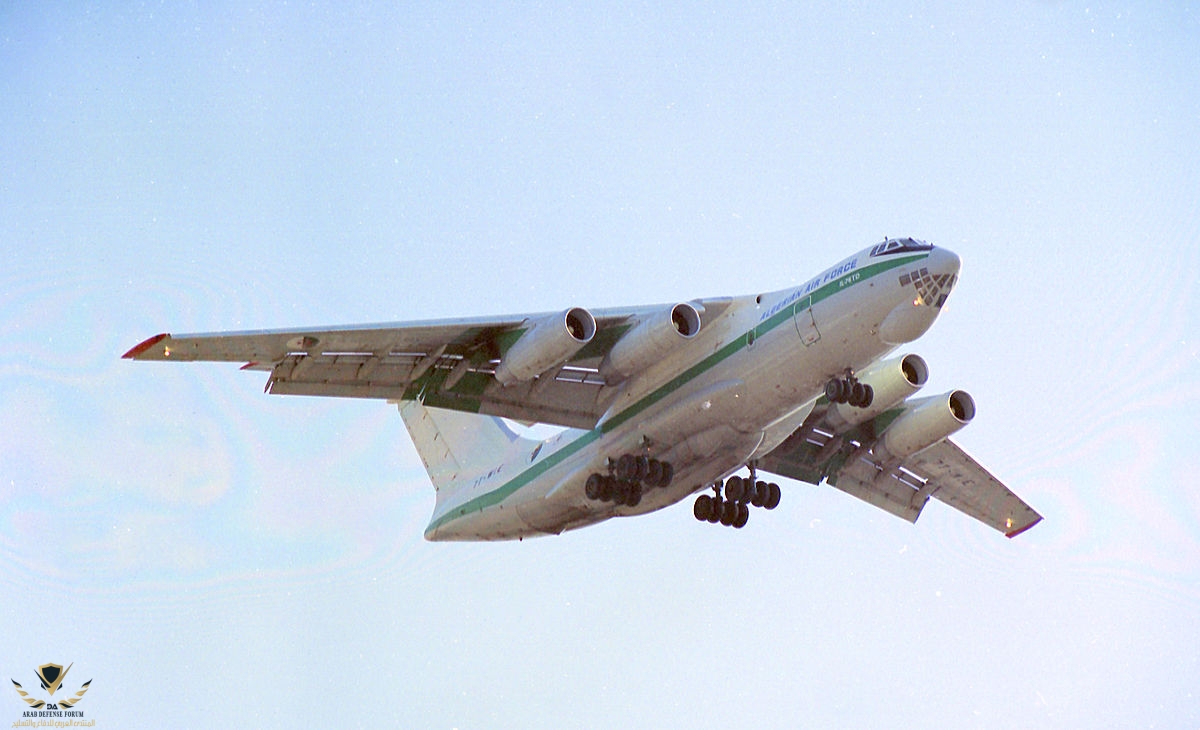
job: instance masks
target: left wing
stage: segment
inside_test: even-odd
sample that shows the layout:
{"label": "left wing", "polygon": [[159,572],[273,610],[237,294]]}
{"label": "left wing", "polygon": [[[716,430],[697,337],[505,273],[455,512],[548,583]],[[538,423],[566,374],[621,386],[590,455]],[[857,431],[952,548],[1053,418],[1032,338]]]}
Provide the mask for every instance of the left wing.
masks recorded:
{"label": "left wing", "polygon": [[823,480],[841,490],[914,523],[931,496],[1000,531],[1011,538],[1034,526],[1043,518],[951,440],[944,438],[896,463],[879,463],[871,448],[895,416],[895,410],[883,414],[843,434],[825,433],[819,426],[825,408],[817,408],[805,424],[776,449],[758,462],[761,469],[818,485]]}
{"label": "left wing", "polygon": [[[243,369],[269,372],[266,390],[271,393],[422,401],[430,406],[579,428],[593,428],[617,393],[600,373],[601,363],[617,341],[638,324],[672,306],[596,311],[594,335],[583,345],[535,376],[502,387],[495,372],[512,347],[538,324],[562,315],[552,313],[308,329],[180,335],[159,334],[130,349],[123,357],[134,360],[243,362]],[[704,327],[729,307],[730,299],[691,301]]]}

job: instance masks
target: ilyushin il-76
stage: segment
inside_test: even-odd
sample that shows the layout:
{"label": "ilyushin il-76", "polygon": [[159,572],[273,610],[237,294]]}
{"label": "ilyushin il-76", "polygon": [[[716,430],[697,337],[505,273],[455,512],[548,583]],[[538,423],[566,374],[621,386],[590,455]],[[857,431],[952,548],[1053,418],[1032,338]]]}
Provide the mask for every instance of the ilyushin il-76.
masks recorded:
{"label": "ilyushin il-76", "polygon": [[[156,335],[124,354],[133,360],[238,362],[268,374],[268,393],[382,399],[396,404],[437,494],[425,537],[430,540],[498,540],[559,533],[617,517],[640,515],[690,499],[699,521],[743,528],[754,509],[773,510],[781,500],[781,488],[770,475],[834,487],[913,523],[932,497],[1013,538],[1041,521],[1042,517],[948,438],[976,416],[974,399],[962,390],[922,395],[930,370],[920,355],[898,351],[931,328],[957,281],[961,259],[950,251],[912,238],[890,239],[855,254],[799,286],[772,293],[593,311],[578,306],[552,313],[277,331]],[[546,439],[532,438],[513,424],[541,423],[562,427]]]}

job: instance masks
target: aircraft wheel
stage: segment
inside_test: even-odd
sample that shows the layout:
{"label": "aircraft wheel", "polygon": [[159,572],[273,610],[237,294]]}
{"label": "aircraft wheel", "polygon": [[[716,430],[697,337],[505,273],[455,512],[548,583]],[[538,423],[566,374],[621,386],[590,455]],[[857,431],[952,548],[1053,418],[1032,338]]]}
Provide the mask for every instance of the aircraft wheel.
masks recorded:
{"label": "aircraft wheel", "polygon": [[738,503],[730,500],[723,502],[722,513],[720,523],[726,526],[730,526],[735,522],[738,515]]}
{"label": "aircraft wheel", "polygon": [[589,500],[596,500],[600,498],[602,493],[602,486],[603,478],[600,474],[592,473],[587,479],[585,485],[585,494]]}
{"label": "aircraft wheel", "polygon": [[636,456],[634,460],[634,474],[631,478],[635,481],[641,481],[645,480],[649,473],[649,459],[645,455],[641,456]]}
{"label": "aircraft wheel", "polygon": [[760,480],[755,483],[753,487],[747,490],[748,501],[755,507],[762,507],[769,495],[769,490],[766,483]]}
{"label": "aircraft wheel", "polygon": [[747,524],[749,516],[749,507],[744,503],[737,503],[737,514],[731,525],[737,529],[741,529]]}
{"label": "aircraft wheel", "polygon": [[662,477],[657,481],[657,486],[664,488],[670,485],[674,474],[673,466],[668,462],[660,462],[662,465]]}
{"label": "aircraft wheel", "polygon": [[616,466],[616,475],[620,480],[629,479],[634,476],[636,468],[636,458],[631,454],[624,454],[618,460]]}
{"label": "aircraft wheel", "polygon": [[825,394],[827,399],[832,403],[839,403],[844,402],[844,385],[842,380],[834,378],[828,381],[825,387]]}
{"label": "aircraft wheel", "polygon": [[646,485],[651,487],[658,486],[662,477],[663,463],[654,459],[649,459],[647,467],[647,472],[644,481]]}
{"label": "aircraft wheel", "polygon": [[708,495],[701,495],[696,500],[694,504],[694,515],[698,521],[707,521],[712,512],[712,505],[713,499]]}
{"label": "aircraft wheel", "polygon": [[873,402],[874,392],[873,387],[868,384],[864,384],[864,399],[862,407],[865,408],[870,406]]}
{"label": "aircraft wheel", "polygon": [[615,488],[615,483],[612,477],[604,476],[601,479],[599,499],[606,502],[613,500]]}
{"label": "aircraft wheel", "polygon": [[768,498],[764,503],[764,507],[769,510],[775,509],[778,505],[781,499],[781,492],[778,485],[774,483],[770,483],[768,486],[769,493]]}
{"label": "aircraft wheel", "polygon": [[631,482],[628,486],[626,496],[625,504],[630,507],[636,507],[641,501],[643,494],[642,486],[636,482]]}
{"label": "aircraft wheel", "polygon": [[720,522],[723,515],[723,502],[718,497],[710,497],[711,501],[711,510],[707,520],[709,523],[714,524]]}
{"label": "aircraft wheel", "polygon": [[740,502],[745,493],[745,482],[741,477],[735,476],[731,476],[726,480],[725,487],[725,494],[727,499],[734,502]]}
{"label": "aircraft wheel", "polygon": [[854,407],[865,407],[866,401],[866,386],[861,383],[854,383],[850,389],[850,396],[847,402]]}

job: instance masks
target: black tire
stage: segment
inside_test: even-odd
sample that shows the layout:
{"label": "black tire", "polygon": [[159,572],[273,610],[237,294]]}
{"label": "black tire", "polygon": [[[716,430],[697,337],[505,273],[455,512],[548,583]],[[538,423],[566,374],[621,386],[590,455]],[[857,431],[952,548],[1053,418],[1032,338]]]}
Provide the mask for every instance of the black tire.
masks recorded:
{"label": "black tire", "polygon": [[636,507],[641,501],[643,494],[643,490],[639,482],[631,482],[628,486],[625,503],[628,507]]}
{"label": "black tire", "polygon": [[616,467],[616,476],[620,479],[624,480],[632,478],[636,469],[635,457],[631,454],[624,454],[618,459]]}
{"label": "black tire", "polygon": [[715,497],[711,497],[712,503],[712,509],[708,519],[708,523],[715,524],[720,522],[723,512],[723,504],[724,504],[720,498],[713,496]]}
{"label": "black tire", "polygon": [[775,483],[771,483],[768,485],[769,497],[764,503],[764,507],[768,510],[772,510],[776,508],[780,502],[781,498],[781,492],[779,486]]}
{"label": "black tire", "polygon": [[673,466],[668,462],[662,462],[662,475],[657,484],[658,487],[663,488],[669,486],[673,478],[674,472]]}
{"label": "black tire", "polygon": [[769,490],[766,483],[762,481],[758,481],[756,484],[754,489],[751,494],[750,503],[756,507],[762,507],[769,496]]}
{"label": "black tire", "polygon": [[649,460],[645,455],[635,457],[635,472],[632,479],[639,482],[645,480],[649,472]]}
{"label": "black tire", "polygon": [[601,479],[600,493],[599,500],[606,502],[613,500],[615,489],[615,480],[610,476],[603,476]]}
{"label": "black tire", "polygon": [[844,391],[843,382],[839,379],[832,379],[825,385],[825,394],[830,403],[839,403],[844,402]]}
{"label": "black tire", "polygon": [[739,504],[731,500],[726,500],[723,504],[722,513],[720,523],[726,526],[732,526],[737,518],[739,510]]}
{"label": "black tire", "polygon": [[855,382],[851,388],[850,396],[847,402],[854,407],[865,407],[866,393],[866,386],[864,384]]}
{"label": "black tire", "polygon": [[602,493],[602,486],[603,478],[600,474],[592,473],[587,479],[585,485],[585,494],[589,500],[595,500],[599,499]]}
{"label": "black tire", "polygon": [[741,529],[747,524],[749,516],[749,507],[744,503],[740,503],[736,506],[738,507],[737,515],[732,524],[733,527],[737,529]]}
{"label": "black tire", "polygon": [[726,480],[724,489],[726,498],[731,501],[736,502],[740,502],[745,494],[745,482],[741,477],[735,476],[731,476]]}
{"label": "black tire", "polygon": [[700,495],[696,500],[694,504],[694,515],[698,521],[708,521],[712,511],[712,503],[713,499],[708,495]]}
{"label": "black tire", "polygon": [[864,387],[865,394],[863,403],[861,407],[865,408],[871,406],[873,402],[874,394],[873,387],[867,384]]}
{"label": "black tire", "polygon": [[648,465],[647,474],[644,480],[645,486],[654,487],[658,486],[662,478],[663,467],[663,463],[654,459],[650,459]]}

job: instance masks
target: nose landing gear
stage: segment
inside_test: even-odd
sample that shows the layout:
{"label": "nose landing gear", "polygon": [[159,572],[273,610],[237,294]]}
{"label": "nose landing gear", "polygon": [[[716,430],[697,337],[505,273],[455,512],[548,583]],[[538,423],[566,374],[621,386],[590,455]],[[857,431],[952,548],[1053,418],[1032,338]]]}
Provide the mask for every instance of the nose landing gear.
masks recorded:
{"label": "nose landing gear", "polygon": [[868,407],[873,403],[874,392],[871,385],[859,382],[852,374],[842,378],[835,378],[828,381],[825,387],[825,396],[832,403],[845,403],[853,407],[864,408]]}

